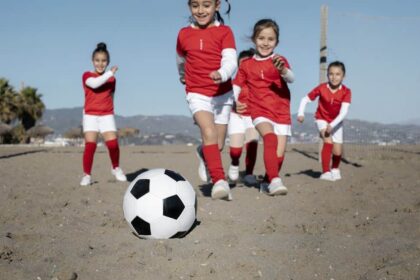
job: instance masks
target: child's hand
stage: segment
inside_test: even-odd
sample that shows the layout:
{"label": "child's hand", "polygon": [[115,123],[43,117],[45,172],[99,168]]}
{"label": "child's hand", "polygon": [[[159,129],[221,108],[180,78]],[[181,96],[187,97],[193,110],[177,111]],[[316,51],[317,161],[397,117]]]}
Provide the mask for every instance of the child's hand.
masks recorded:
{"label": "child's hand", "polygon": [[238,114],[242,114],[245,113],[246,109],[247,109],[247,105],[246,103],[242,103],[238,101],[236,101],[236,111]]}
{"label": "child's hand", "polygon": [[285,63],[283,59],[279,55],[275,55],[272,60],[275,67],[277,68],[281,75],[285,75],[287,72],[287,68],[285,67]]}
{"label": "child's hand", "polygon": [[216,84],[220,84],[222,82],[222,78],[219,72],[218,71],[214,71],[212,72],[211,72],[209,76],[210,76],[210,77]]}
{"label": "child's hand", "polygon": [[297,119],[298,122],[303,123],[304,121],[304,116],[298,116]]}
{"label": "child's hand", "polygon": [[113,73],[114,74],[117,72],[118,68],[118,66],[113,66],[112,65],[111,70]]}
{"label": "child's hand", "polygon": [[328,132],[328,135],[330,135],[332,131],[332,126],[329,124],[328,123],[325,133],[326,131],[326,135]]}

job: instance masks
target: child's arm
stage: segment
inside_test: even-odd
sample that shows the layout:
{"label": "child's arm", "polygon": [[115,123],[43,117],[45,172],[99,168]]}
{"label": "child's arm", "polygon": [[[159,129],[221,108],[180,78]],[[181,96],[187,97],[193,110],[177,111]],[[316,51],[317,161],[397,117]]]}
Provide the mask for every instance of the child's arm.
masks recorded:
{"label": "child's arm", "polygon": [[284,58],[278,55],[275,55],[273,58],[273,63],[274,65],[278,70],[283,79],[288,83],[293,83],[295,78],[293,72],[292,72],[288,63]]}
{"label": "child's arm", "polygon": [[302,123],[304,120],[304,116],[306,105],[311,102],[312,102],[310,98],[307,96],[306,96],[302,98],[299,106],[297,120]]}
{"label": "child's arm", "polygon": [[[116,70],[116,68],[114,72],[112,69],[105,72],[105,73],[100,76],[95,78],[93,77],[88,78],[85,83],[86,85],[87,86],[93,89],[99,88],[101,86],[106,83],[109,78],[113,76]],[[115,65],[113,68],[114,69]]]}
{"label": "child's arm", "polygon": [[340,111],[337,117],[329,124],[331,126],[331,130],[332,129],[336,126],[343,121],[346,116],[348,112],[349,106],[350,108],[350,103],[343,102],[341,105]]}
{"label": "child's arm", "polygon": [[228,81],[236,70],[237,68],[237,57],[236,50],[232,48],[227,48],[222,50],[222,54],[221,65],[220,69],[217,70],[210,73],[210,78],[216,83],[222,83]]}
{"label": "child's arm", "polygon": [[180,81],[183,84],[185,84],[185,58],[181,56],[177,53],[176,55],[176,59],[177,67],[179,75]]}

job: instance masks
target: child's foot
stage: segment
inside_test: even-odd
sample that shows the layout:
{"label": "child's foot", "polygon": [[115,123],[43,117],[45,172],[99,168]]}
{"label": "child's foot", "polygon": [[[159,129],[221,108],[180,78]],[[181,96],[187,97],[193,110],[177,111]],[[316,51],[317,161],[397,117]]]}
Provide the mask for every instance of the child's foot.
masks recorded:
{"label": "child's foot", "polygon": [[201,145],[199,145],[196,150],[196,154],[199,160],[199,164],[198,173],[200,179],[204,182],[208,182],[209,180],[209,178],[207,170],[205,163]]}
{"label": "child's foot", "polygon": [[272,196],[279,195],[286,195],[288,191],[288,189],[284,185],[281,179],[282,178],[277,177],[273,179],[272,179],[271,183],[268,186],[268,194]]}
{"label": "child's foot", "polygon": [[331,171],[327,171],[329,172],[326,172],[322,174],[321,175],[319,179],[329,181],[335,181],[335,180],[333,176]]}
{"label": "child's foot", "polygon": [[255,175],[249,174],[247,175],[245,175],[243,179],[243,183],[247,186],[255,186],[259,183],[258,182],[256,178]]}
{"label": "child's foot", "polygon": [[228,176],[230,180],[235,181],[237,181],[239,177],[239,166],[231,165],[230,166],[228,172]]}
{"label": "child's foot", "polygon": [[85,174],[82,178],[81,183],[80,181],[80,186],[88,186],[92,184],[91,177],[90,175]]}
{"label": "child's foot", "polygon": [[335,181],[337,180],[341,180],[342,179],[340,170],[338,169],[332,169],[331,172],[332,176]]}
{"label": "child's foot", "polygon": [[114,175],[117,181],[124,182],[128,181],[127,180],[127,179],[124,173],[123,174],[123,170],[119,167],[114,168],[111,172],[113,176]]}
{"label": "child's foot", "polygon": [[214,184],[211,191],[211,195],[212,199],[221,199],[232,200],[232,196],[231,194],[229,185],[227,181],[222,179],[221,179]]}

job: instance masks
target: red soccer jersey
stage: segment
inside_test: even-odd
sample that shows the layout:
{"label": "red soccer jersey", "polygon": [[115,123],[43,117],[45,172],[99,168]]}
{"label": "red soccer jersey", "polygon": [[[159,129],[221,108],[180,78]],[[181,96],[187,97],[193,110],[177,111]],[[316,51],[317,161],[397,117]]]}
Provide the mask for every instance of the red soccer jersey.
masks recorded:
{"label": "red soccer jersey", "polygon": [[[250,112],[249,95],[249,89],[247,85],[245,85],[241,87],[241,90],[239,95],[238,100],[240,103],[247,104],[247,108],[245,112],[240,115],[246,116],[250,116]],[[232,82],[235,84],[236,84],[236,79]],[[235,111],[237,114],[236,110],[235,108]]]}
{"label": "red soccer jersey", "polygon": [[98,88],[94,89],[91,88],[86,85],[86,80],[91,77],[95,78],[101,75],[90,72],[85,72],[82,78],[85,95],[84,113],[91,115],[105,115],[114,114],[113,95],[115,90],[116,82],[115,77],[109,78],[107,82]]}
{"label": "red soccer jersey", "polygon": [[[242,89],[245,85],[249,87],[249,98],[248,107],[249,107],[252,119],[259,117],[264,117],[280,124],[291,124],[290,109],[290,92],[287,83],[281,76],[278,70],[274,65],[271,56],[265,59],[259,59],[254,56],[253,58],[245,59],[240,65],[234,84],[240,86]],[[290,65],[286,59],[282,57],[285,62],[285,66],[290,69]]]}
{"label": "red soccer jersey", "polygon": [[342,84],[339,89],[334,93],[332,92],[327,83],[323,83],[315,88],[308,94],[308,98],[312,101],[319,97],[318,107],[315,115],[315,119],[328,121],[326,122],[330,123],[337,117],[339,113],[343,102],[347,103],[351,103],[351,90]]}
{"label": "red soccer jersey", "polygon": [[222,52],[223,49],[231,48],[235,49],[235,43],[233,34],[230,28],[224,25],[207,27],[206,29],[194,28],[190,26],[180,30],[177,41],[177,53],[186,59],[185,66],[185,71],[186,93],[190,92],[202,94],[210,97],[224,94],[232,90],[231,79],[221,84],[216,84],[209,76],[211,72],[218,70],[221,66]]}

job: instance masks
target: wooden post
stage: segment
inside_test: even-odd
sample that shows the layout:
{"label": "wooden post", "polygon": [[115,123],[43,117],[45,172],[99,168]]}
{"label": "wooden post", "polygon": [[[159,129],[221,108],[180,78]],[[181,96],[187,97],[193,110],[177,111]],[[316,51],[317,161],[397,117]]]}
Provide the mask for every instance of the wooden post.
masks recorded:
{"label": "wooden post", "polygon": [[[327,82],[327,57],[328,53],[327,50],[327,38],[328,16],[328,6],[326,5],[322,5],[321,8],[321,14],[320,21],[321,25],[320,42],[320,64],[319,79],[319,83],[323,83]],[[318,159],[318,161],[321,162],[321,156],[323,145],[323,141],[321,137],[319,140]]]}

